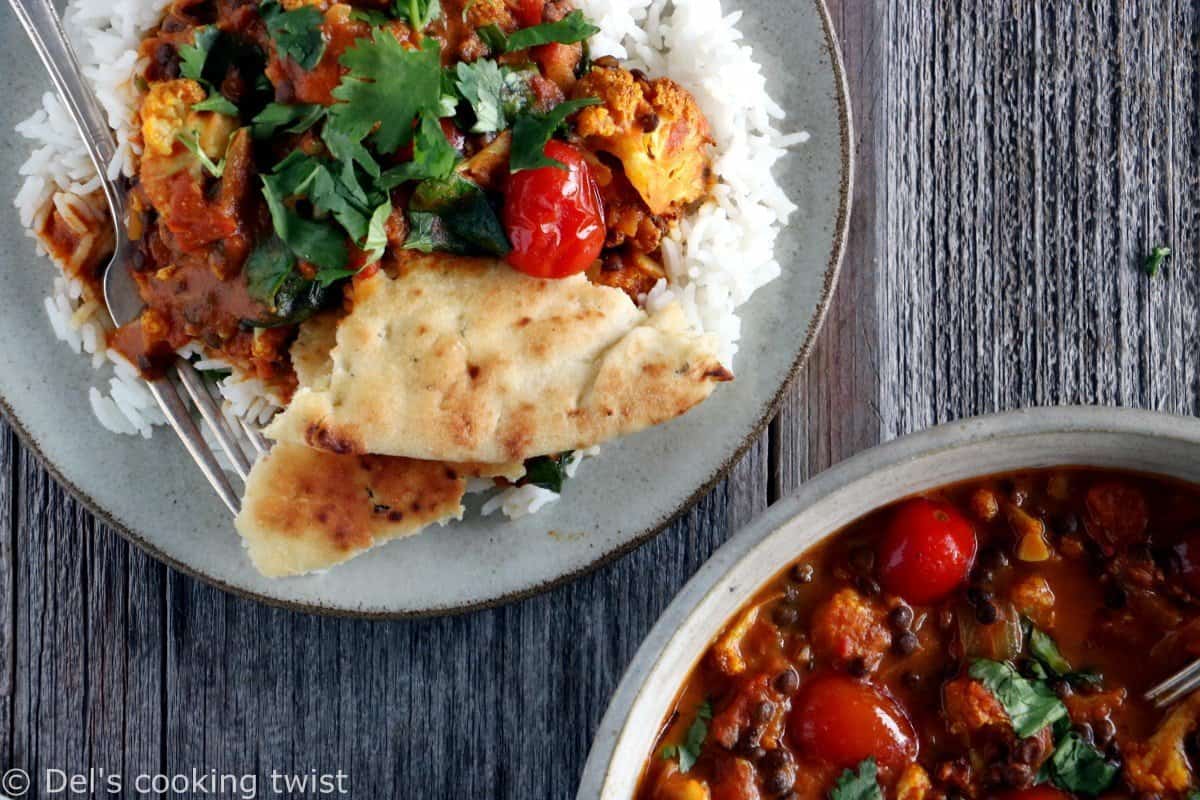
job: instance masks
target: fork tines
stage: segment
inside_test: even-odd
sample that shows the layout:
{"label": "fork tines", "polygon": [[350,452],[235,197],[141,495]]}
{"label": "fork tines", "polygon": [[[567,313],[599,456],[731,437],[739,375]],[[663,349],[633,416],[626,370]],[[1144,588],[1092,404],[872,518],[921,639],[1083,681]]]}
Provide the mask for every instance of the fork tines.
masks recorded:
{"label": "fork tines", "polygon": [[1146,699],[1151,701],[1158,707],[1165,707],[1200,687],[1200,659],[1191,664],[1150,689],[1145,694]]}

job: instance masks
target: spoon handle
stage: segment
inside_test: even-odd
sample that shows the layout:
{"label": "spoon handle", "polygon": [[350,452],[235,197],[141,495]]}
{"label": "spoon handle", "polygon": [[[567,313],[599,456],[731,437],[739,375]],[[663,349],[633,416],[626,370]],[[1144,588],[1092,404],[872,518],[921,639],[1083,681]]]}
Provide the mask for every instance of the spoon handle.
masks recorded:
{"label": "spoon handle", "polygon": [[121,221],[124,217],[124,198],[107,177],[107,170],[116,153],[116,145],[103,111],[85,78],[57,13],[49,0],[9,0],[9,3],[49,74],[67,111],[72,118],[101,180],[105,193],[116,218]]}

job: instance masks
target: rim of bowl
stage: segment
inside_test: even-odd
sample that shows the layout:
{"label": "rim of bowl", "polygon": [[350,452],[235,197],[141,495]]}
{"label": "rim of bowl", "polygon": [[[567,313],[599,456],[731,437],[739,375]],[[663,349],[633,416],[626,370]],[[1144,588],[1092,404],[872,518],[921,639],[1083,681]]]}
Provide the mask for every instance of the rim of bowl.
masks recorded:
{"label": "rim of bowl", "polygon": [[839,128],[839,153],[841,172],[829,259],[825,268],[822,292],[803,343],[782,382],[745,438],[683,503],[625,543],[599,555],[587,563],[555,577],[487,600],[412,610],[358,610],[338,605],[286,600],[239,587],[170,556],[115,517],[80,486],[65,477],[56,464],[51,461],[4,397],[0,395],[0,412],[24,447],[57,483],[107,527],[166,566],[237,597],[296,612],[333,617],[376,620],[417,619],[463,614],[498,607],[542,594],[586,576],[647,542],[670,525],[726,476],[741,456],[747,451],[779,409],[785,393],[810,354],[833,298],[846,247],[854,185],[854,161],[851,151],[854,131],[848,85],[842,55],[826,0],[812,0],[818,14],[834,80]]}
{"label": "rim of bowl", "polygon": [[[682,588],[650,630],[627,667],[596,730],[577,793],[577,800],[627,798],[632,794],[667,709],[680,688],[679,676],[690,671],[716,633],[759,587],[807,549],[843,528],[846,524],[893,501],[950,483],[1016,469],[1074,465],[1104,467],[1168,475],[1200,483],[1200,419],[1173,414],[1107,406],[1061,406],[1034,408],[980,416],[940,425],[867,449],[812,478],[731,537]],[[825,515],[837,521],[805,528]],[[1020,455],[1040,447],[1047,453],[1036,457]],[[770,551],[794,548],[788,557]]]}

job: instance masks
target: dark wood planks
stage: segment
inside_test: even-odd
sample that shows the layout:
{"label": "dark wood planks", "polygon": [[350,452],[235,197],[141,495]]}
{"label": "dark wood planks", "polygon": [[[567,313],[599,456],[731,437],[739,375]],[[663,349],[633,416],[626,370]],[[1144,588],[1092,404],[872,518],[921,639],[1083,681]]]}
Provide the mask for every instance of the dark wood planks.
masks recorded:
{"label": "dark wood planks", "polygon": [[[851,245],[839,290],[813,355],[773,425],[724,482],[661,536],[634,553],[571,585],[513,606],[458,618],[386,625],[305,617],[240,601],[162,568],[91,520],[23,453],[6,427],[0,429],[0,750],[9,764],[34,769],[104,767],[130,773],[210,769],[235,773],[343,769],[355,796],[542,798],[570,796],[604,705],[638,643],[672,595],[729,533],[807,476],[873,443],[938,421],[1033,403],[1116,402],[1195,413],[1197,405],[1197,249],[1200,244],[1200,133],[1195,109],[1200,98],[1200,22],[1195,4],[969,2],[944,4],[834,2],[854,102],[857,182]],[[1153,282],[1138,272],[1142,256],[1159,242],[1178,253]]]}

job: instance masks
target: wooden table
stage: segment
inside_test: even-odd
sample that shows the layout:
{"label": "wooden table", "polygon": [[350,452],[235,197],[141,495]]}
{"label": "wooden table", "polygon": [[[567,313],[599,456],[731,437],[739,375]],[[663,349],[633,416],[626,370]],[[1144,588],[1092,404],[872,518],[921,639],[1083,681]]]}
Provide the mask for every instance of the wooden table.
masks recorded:
{"label": "wooden table", "polygon": [[[134,773],[258,772],[264,798],[268,772],[343,771],[355,798],[560,798],[572,795],[595,725],[638,642],[678,588],[732,532],[806,476],[877,442],[945,420],[1002,409],[1052,403],[1115,403],[1195,414],[1200,376],[1197,195],[1200,190],[1200,8],[1193,1],[1091,3],[1002,0],[958,3],[844,0],[834,9],[854,99],[858,175],[851,243],[840,287],[814,355],[775,421],[724,482],[668,530],[640,550],[570,586],[512,606],[464,617],[382,625],[304,616],[241,601],[166,569],[99,525],[48,478],[5,428],[0,439],[0,606],[0,761],[39,773],[48,768]],[[1156,279],[1141,274],[1142,258],[1156,244],[1169,244],[1176,253]]]}

